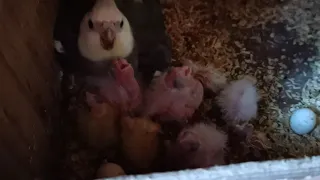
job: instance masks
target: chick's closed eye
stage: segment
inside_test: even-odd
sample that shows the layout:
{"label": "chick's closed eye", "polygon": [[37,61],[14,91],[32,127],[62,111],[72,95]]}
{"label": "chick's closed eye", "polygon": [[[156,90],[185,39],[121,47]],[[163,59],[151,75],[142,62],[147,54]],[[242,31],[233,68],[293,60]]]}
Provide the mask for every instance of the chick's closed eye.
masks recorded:
{"label": "chick's closed eye", "polygon": [[91,29],[92,31],[93,27],[93,23],[91,19],[88,20],[88,25],[89,29]]}

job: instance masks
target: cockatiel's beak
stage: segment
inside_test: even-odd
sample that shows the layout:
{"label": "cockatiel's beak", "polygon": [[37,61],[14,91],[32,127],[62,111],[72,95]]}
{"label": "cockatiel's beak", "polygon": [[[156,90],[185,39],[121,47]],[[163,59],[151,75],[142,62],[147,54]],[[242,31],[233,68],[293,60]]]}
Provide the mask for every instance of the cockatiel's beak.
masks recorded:
{"label": "cockatiel's beak", "polygon": [[116,34],[120,31],[120,21],[118,22],[111,21],[107,22],[106,21],[104,22],[98,22],[94,24],[94,30],[100,34],[100,42],[102,47],[106,50],[110,50],[114,47],[114,43],[116,38]]}

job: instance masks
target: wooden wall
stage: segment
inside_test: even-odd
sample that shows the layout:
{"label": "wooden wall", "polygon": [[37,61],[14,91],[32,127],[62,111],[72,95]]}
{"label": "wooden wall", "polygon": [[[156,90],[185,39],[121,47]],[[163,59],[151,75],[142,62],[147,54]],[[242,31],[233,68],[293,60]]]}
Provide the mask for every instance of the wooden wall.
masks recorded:
{"label": "wooden wall", "polygon": [[43,177],[51,166],[51,158],[55,156],[51,141],[54,124],[59,120],[58,116],[59,86],[59,75],[53,60],[52,37],[53,24],[56,6],[55,0],[0,0],[0,109],[0,179],[48,179]]}

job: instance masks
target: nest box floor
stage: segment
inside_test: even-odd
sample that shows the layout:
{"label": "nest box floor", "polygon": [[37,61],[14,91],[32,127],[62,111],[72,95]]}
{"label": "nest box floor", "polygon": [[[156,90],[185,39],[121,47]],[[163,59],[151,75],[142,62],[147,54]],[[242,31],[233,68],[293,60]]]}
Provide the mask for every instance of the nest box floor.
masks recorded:
{"label": "nest box floor", "polygon": [[[163,8],[166,20],[167,31],[173,42],[173,61],[180,61],[188,59],[205,63],[212,63],[218,68],[225,73],[229,80],[236,79],[244,75],[252,75],[258,79],[258,89],[262,97],[259,107],[259,118],[253,121],[256,133],[256,138],[262,138],[266,144],[259,151],[248,149],[247,157],[240,157],[236,154],[230,159],[231,163],[256,160],[257,161],[273,159],[296,158],[320,154],[319,140],[320,136],[320,127],[315,129],[311,134],[302,136],[297,135],[292,132],[288,125],[290,114],[296,109],[303,107],[309,107],[319,113],[320,105],[320,64],[318,60],[318,53],[320,45],[320,3],[316,0],[290,0],[286,1],[274,0],[228,0],[220,1],[176,0]],[[92,178],[100,162],[99,155],[84,149],[73,135],[72,127],[68,132],[70,139],[68,143],[66,158],[64,160],[64,179],[85,179]],[[200,114],[206,119],[210,120],[212,98],[207,98],[202,107]]]}
{"label": "nest box floor", "polygon": [[[176,61],[188,59],[205,63],[212,63],[224,72],[230,80],[239,78],[244,75],[252,75],[258,79],[258,88],[262,96],[260,104],[258,119],[253,122],[258,134],[263,133],[269,140],[268,159],[296,158],[306,156],[319,155],[319,128],[315,129],[311,135],[300,136],[293,133],[288,125],[290,115],[296,108],[309,107],[318,112],[320,105],[319,63],[318,58],[320,25],[319,21],[320,15],[320,3],[312,0],[304,1],[294,0],[283,2],[276,0],[255,0],[243,1],[239,0],[213,1],[199,1],[193,0],[186,2],[182,0],[178,0],[173,4],[169,5],[165,10],[167,29],[173,41],[173,57]],[[207,99],[205,107],[211,108],[211,100]]]}

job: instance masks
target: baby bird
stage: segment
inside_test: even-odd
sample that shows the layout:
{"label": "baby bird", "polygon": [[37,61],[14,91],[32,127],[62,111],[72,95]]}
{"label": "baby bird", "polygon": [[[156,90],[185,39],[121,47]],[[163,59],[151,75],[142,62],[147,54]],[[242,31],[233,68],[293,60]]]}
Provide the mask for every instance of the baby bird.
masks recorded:
{"label": "baby bird", "polygon": [[148,118],[142,117],[133,118],[129,117],[123,117],[121,121],[121,135],[122,143],[121,148],[125,158],[130,165],[140,172],[149,170],[155,161],[158,154],[159,144],[159,137],[158,135],[161,130],[160,124],[155,123]]}
{"label": "baby bird", "polygon": [[233,125],[246,124],[250,120],[256,117],[257,115],[259,96],[257,90],[255,86],[255,79],[249,77],[245,77],[245,78],[232,82],[225,87],[220,93],[217,98],[217,104],[221,107],[224,117],[224,118],[229,125]]}
{"label": "baby bird", "polygon": [[142,100],[140,86],[137,80],[136,80],[133,67],[124,59],[120,59],[112,62],[113,63],[112,72],[111,76],[102,77],[88,76],[86,77],[86,81],[90,84],[89,86],[98,94],[103,97],[104,101],[109,103],[109,104],[118,108],[123,112],[130,112],[135,110],[140,104]]}
{"label": "baby bird", "polygon": [[192,75],[192,70],[187,66],[180,67],[173,67],[164,73],[160,73],[156,74],[150,87],[146,90],[145,95],[145,104],[144,114],[148,116],[158,116],[160,120],[176,120],[180,122],[184,122],[188,118],[192,116],[195,111],[201,103],[203,99],[203,93],[204,93],[202,84],[196,79]]}
{"label": "baby bird", "polygon": [[110,65],[112,61],[118,58],[130,58],[129,62],[134,66],[136,66],[137,60],[133,55],[132,57],[134,46],[134,39],[130,24],[127,19],[118,8],[114,0],[98,0],[94,1],[88,0],[82,0],[78,1],[72,0],[61,1],[58,16],[56,21],[54,33],[55,45],[55,52],[64,72],[74,74],[78,74],[84,76],[90,75],[93,76],[107,76],[110,72]]}
{"label": "baby bird", "polygon": [[176,142],[171,142],[167,144],[167,154],[168,166],[174,166],[173,168],[177,169],[188,168],[206,168],[215,165],[220,165],[225,164],[224,157],[224,150],[226,147],[227,135],[217,130],[215,125],[213,124],[198,123],[190,127],[183,129],[179,134]]}
{"label": "baby bird", "polygon": [[78,125],[79,131],[84,139],[88,144],[90,146],[99,150],[103,150],[112,146],[118,143],[119,137],[119,126],[120,114],[118,110],[111,106],[107,103],[103,102],[98,102],[95,95],[87,92],[86,95],[86,100],[90,110],[84,109],[78,109]]}

